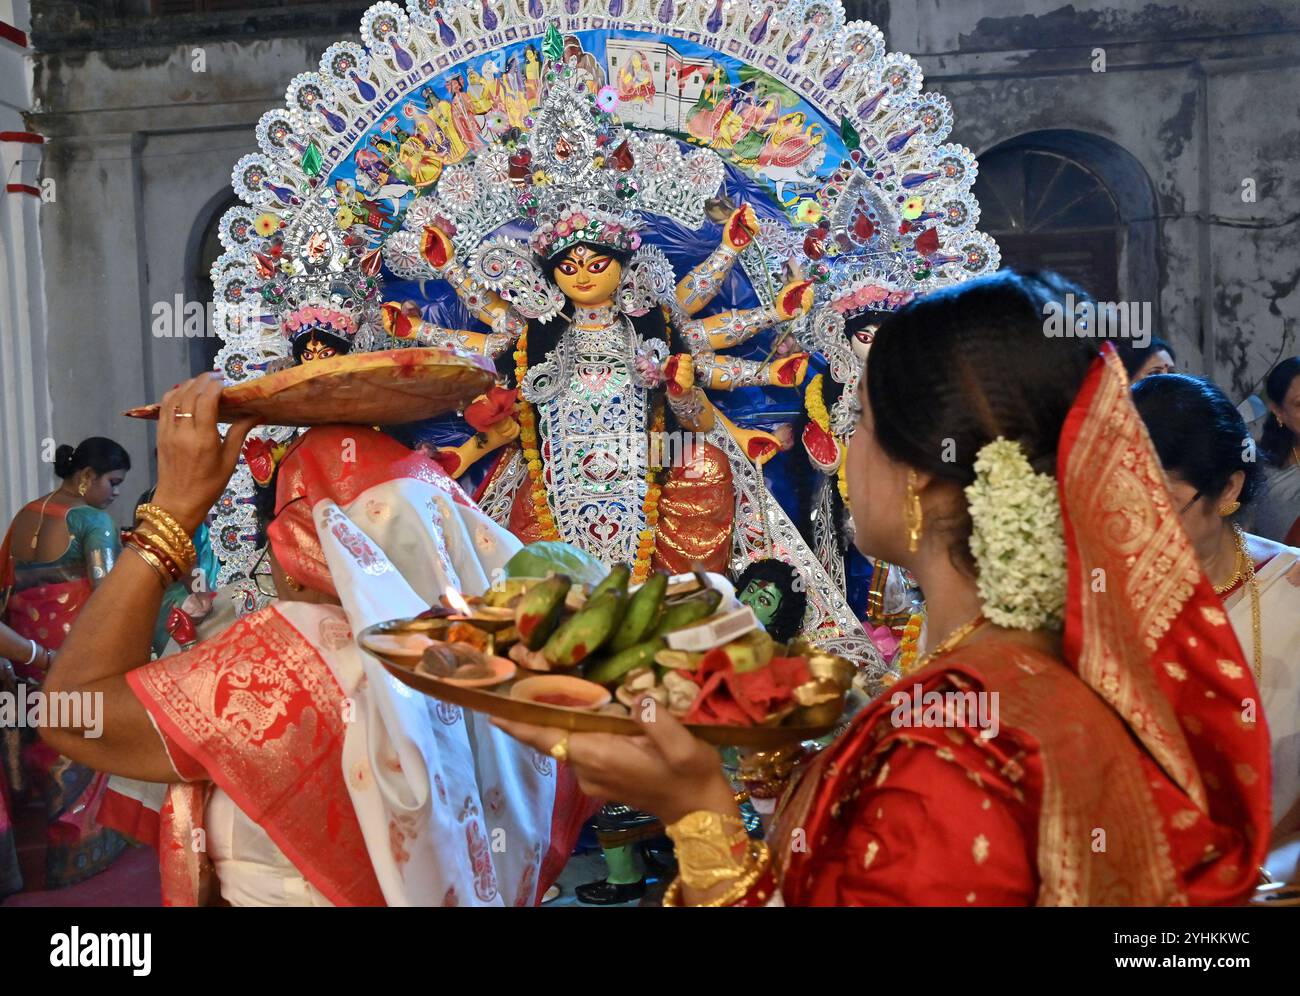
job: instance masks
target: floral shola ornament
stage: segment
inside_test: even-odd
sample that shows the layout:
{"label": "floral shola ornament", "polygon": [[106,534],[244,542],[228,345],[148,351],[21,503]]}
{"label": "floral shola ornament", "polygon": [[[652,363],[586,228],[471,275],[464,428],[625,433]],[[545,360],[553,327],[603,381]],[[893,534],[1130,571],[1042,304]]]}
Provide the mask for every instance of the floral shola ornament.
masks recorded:
{"label": "floral shola ornament", "polygon": [[[259,152],[241,158],[232,177],[242,204],[222,219],[223,255],[214,267],[226,344],[217,360],[231,380],[258,376],[296,354],[291,339],[308,330],[299,359],[343,346],[326,342],[344,323],[303,314],[289,339],[284,321],[299,308],[333,309],[353,316],[352,350],[428,345],[473,351],[497,360],[501,387],[467,408],[461,431],[438,436],[439,460],[476,488],[483,508],[526,538],[561,538],[611,562],[678,570],[700,563],[737,572],[756,559],[777,558],[799,571],[808,597],[804,633],[828,649],[862,662],[870,683],[884,667],[845,595],[845,567],[826,546],[830,518],[796,506],[786,462],[806,456],[833,496],[846,432],[840,398],[855,382],[858,365],[843,322],[893,310],[916,293],[997,269],[997,246],[977,229],[974,156],[947,140],[953,117],[944,97],[923,92],[919,66],[905,54],[889,53],[878,28],[846,18],[840,0],[795,0],[785,5],[697,0],[384,1],[363,16],[360,37],[327,47],[317,72],[301,74],[257,125]],[[803,425],[782,425],[806,410],[814,425],[796,445]],[[818,398],[802,396],[817,373]]]}

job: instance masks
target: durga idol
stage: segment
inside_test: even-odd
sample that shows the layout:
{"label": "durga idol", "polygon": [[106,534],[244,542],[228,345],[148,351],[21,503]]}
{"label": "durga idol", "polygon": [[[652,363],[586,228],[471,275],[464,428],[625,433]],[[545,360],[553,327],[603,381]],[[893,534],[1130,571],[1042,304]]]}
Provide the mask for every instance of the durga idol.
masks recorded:
{"label": "durga idol", "polygon": [[[593,156],[577,194],[559,205],[561,192],[539,184],[537,218],[527,247],[498,236],[472,248],[470,267],[461,264],[446,230],[429,224],[422,234],[422,256],[492,332],[447,329],[425,320],[415,302],[389,302],[382,308],[386,331],[402,340],[472,349],[494,358],[513,352],[513,390],[503,386],[470,406],[464,416],[479,431],[462,445],[438,454],[453,476],[502,446],[517,447],[522,465],[499,458],[479,501],[487,508],[508,501],[508,526],[522,540],[565,540],[607,563],[629,562],[638,581],[651,571],[728,570],[736,508],[731,458],[711,442],[672,447],[663,438],[698,439],[720,427],[736,439],[741,453],[758,463],[780,448],[775,436],[731,424],[702,390],[755,386],[799,386],[807,369],[806,353],[764,362],[719,354],[807,311],[814,299],[810,281],[792,280],[776,291],[772,305],[695,317],[713,299],[759,227],[753,208],[742,204],[726,216],[720,246],[679,281],[662,250],[641,242],[641,218],[606,208],[618,200],[601,192],[615,189],[633,164],[629,143],[603,141],[590,147],[615,153]],[[582,155],[580,138],[555,137],[564,165]],[[556,148],[538,148],[550,132],[532,138],[529,160],[555,158]],[[686,459],[663,460],[675,451]]]}

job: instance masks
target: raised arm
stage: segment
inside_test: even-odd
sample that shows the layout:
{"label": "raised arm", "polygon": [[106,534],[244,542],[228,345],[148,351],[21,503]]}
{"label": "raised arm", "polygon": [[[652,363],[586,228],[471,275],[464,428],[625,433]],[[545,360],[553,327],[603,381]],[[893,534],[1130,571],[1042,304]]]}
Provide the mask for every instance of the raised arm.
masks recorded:
{"label": "raised arm", "polygon": [[751,244],[759,228],[757,217],[752,206],[742,205],[730,215],[723,227],[723,241],[714,252],[679,281],[676,290],[677,302],[687,315],[694,315],[713,299],[733,267],[741,251]]}
{"label": "raised arm", "polygon": [[684,322],[677,331],[693,354],[697,355],[733,347],[742,344],[760,332],[804,314],[811,308],[814,293],[811,281],[798,280],[785,284],[777,294],[774,304],[769,308],[758,308],[724,312],[704,318]]}
{"label": "raised arm", "polygon": [[413,301],[384,303],[381,310],[383,325],[387,333],[396,338],[428,346],[459,349],[482,354],[495,360],[513,346],[524,328],[524,321],[512,312],[505,312],[499,324],[500,331],[484,333],[442,327],[429,322],[424,319],[417,304]]}
{"label": "raised arm", "polygon": [[[493,291],[483,289],[473,282],[463,265],[457,260],[454,248],[449,238],[439,228],[426,226],[422,240],[422,255],[439,276],[450,285],[474,316],[493,329],[494,334],[511,332],[510,323],[522,323],[522,319],[511,310],[509,304]],[[514,339],[520,334],[520,329],[514,329]]]}
{"label": "raised arm", "polygon": [[[125,553],[85,605],[44,680],[43,690],[52,696],[62,693],[96,705],[82,710],[78,722],[41,726],[41,737],[63,755],[95,769],[148,781],[170,782],[178,779],[155,728],[125,679],[128,672],[149,663],[152,633],[164,590],[165,571],[131,549]],[[220,374],[204,374],[173,389],[163,399],[158,430],[159,482],[153,503],[167,511],[185,535],[192,535],[230,477],[245,436],[258,419],[244,419],[233,424],[223,442],[217,432],[217,403],[223,384]],[[58,710],[48,710],[47,721],[55,721]],[[175,412],[191,414],[189,418],[174,418]]]}

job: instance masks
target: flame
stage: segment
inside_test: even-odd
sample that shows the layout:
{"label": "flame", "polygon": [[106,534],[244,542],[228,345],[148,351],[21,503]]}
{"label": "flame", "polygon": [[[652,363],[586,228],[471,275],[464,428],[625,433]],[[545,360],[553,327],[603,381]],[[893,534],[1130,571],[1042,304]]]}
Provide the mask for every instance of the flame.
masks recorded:
{"label": "flame", "polygon": [[452,588],[448,588],[443,594],[442,599],[445,604],[458,613],[467,616],[472,615],[471,608],[461,594]]}

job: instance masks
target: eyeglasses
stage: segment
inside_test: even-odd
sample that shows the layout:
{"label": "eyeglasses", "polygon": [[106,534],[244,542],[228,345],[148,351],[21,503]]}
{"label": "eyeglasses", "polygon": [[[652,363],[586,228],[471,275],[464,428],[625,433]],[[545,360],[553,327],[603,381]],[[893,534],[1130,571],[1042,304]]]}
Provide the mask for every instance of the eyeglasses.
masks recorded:
{"label": "eyeglasses", "polygon": [[1198,490],[1189,501],[1179,512],[1180,516],[1190,509],[1202,496],[1202,492]]}
{"label": "eyeglasses", "polygon": [[251,571],[251,576],[259,594],[271,597],[278,595],[269,561],[270,546],[269,541],[263,548]]}

